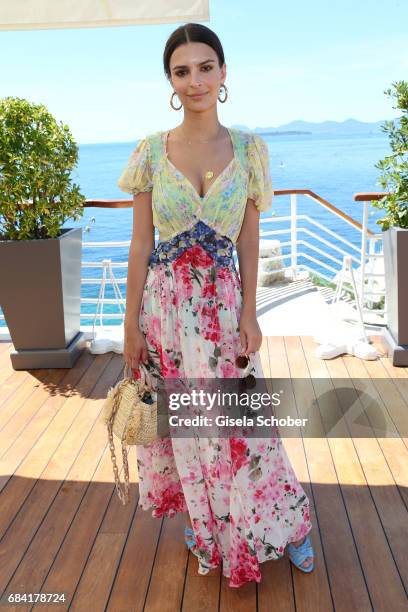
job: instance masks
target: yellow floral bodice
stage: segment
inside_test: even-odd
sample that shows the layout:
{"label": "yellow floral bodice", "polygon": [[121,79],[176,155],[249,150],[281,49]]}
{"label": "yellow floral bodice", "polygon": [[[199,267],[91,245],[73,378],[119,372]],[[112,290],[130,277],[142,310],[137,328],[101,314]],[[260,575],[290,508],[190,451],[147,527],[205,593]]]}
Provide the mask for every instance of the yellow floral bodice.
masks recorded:
{"label": "yellow floral bodice", "polygon": [[273,192],[269,166],[269,154],[267,144],[257,133],[244,131],[236,128],[228,128],[234,150],[234,157],[221,173],[216,177],[205,195],[200,196],[190,181],[172,164],[166,153],[166,139],[169,132],[159,131],[149,135],[139,141],[118,181],[118,186],[122,191],[135,195],[141,192],[152,191],[153,224],[159,229],[159,241],[169,240],[179,233],[191,228],[200,220],[235,243],[239,235],[248,198],[253,199],[257,208],[261,212],[267,211],[271,208]]}

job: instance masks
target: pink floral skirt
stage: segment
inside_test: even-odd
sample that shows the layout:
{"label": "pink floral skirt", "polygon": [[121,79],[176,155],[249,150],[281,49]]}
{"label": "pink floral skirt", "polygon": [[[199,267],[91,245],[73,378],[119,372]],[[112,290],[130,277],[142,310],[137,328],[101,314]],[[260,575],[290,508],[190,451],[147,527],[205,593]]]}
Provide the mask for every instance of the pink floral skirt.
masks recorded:
{"label": "pink floral skirt", "polygon": [[[280,438],[249,438],[207,437],[177,438],[168,436],[149,445],[136,447],[139,478],[140,506],[146,510],[151,509],[154,517],[173,516],[178,512],[189,512],[196,540],[196,552],[203,566],[214,568],[222,563],[223,575],[229,578],[229,587],[239,587],[249,581],[261,582],[260,563],[282,557],[287,544],[301,538],[311,530],[309,500],[297,479]],[[239,323],[242,300],[242,287],[232,254],[233,246],[231,241],[199,221],[194,228],[158,245],[151,254],[141,307],[139,325],[145,337],[149,353],[148,368],[153,378],[241,378],[243,373],[235,365],[235,359],[241,352]],[[256,351],[245,374],[263,377],[260,355]]]}

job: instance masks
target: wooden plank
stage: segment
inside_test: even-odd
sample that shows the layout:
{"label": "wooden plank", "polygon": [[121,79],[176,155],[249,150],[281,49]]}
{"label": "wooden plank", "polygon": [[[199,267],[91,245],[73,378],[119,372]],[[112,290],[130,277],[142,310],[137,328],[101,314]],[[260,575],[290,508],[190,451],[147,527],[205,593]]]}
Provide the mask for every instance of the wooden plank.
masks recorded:
{"label": "wooden plank", "polygon": [[389,368],[386,359],[379,359],[374,361],[355,361],[356,370],[354,368],[352,375],[358,379],[363,379],[370,378],[373,386],[386,409],[387,416],[395,426],[398,433],[407,449],[408,447],[408,378],[400,372],[398,376],[395,376],[395,370],[401,371],[401,368]]}
{"label": "wooden plank", "polygon": [[[63,576],[68,569],[68,576],[73,576],[72,585],[80,577],[74,590],[69,609],[74,610],[88,610],[94,608],[98,610],[104,610],[119,566],[139,497],[136,482],[136,456],[132,448],[128,455],[129,466],[130,496],[129,503],[125,505],[119,500],[114,487],[110,486],[114,482],[110,458],[110,449],[106,447],[104,455],[87,494],[82,503],[84,507],[84,528],[89,532],[87,513],[97,512],[94,529],[94,533],[103,515],[103,520],[98,530],[94,541],[89,533],[84,537],[82,543],[84,554],[79,563],[83,570],[81,575],[79,568],[70,567],[70,559],[69,548],[75,546],[75,555],[77,555],[78,539],[74,531],[71,543],[69,533],[63,545],[67,550],[62,554],[65,559],[60,561],[59,575]],[[97,509],[99,494],[102,498],[99,513]],[[90,500],[91,490],[93,486],[95,498]],[[55,577],[51,576],[51,581],[55,582]],[[79,523],[75,529],[80,529]],[[108,505],[105,513],[106,501]],[[91,547],[88,557],[87,551]],[[75,521],[79,520],[77,514]],[[52,569],[51,574],[57,570]]]}
{"label": "wooden plank", "polygon": [[[18,386],[15,393],[10,396],[2,405],[0,413],[0,429],[3,429],[7,423],[15,414],[25,402],[38,388],[43,388],[52,372],[52,370],[43,369],[35,370],[35,374],[29,373],[22,384]],[[54,372],[58,372],[58,370],[54,370]]]}
{"label": "wooden plank", "polygon": [[[120,544],[125,542],[130,522],[133,516],[138,497],[134,490],[136,485],[131,486],[130,497],[130,503],[124,507],[119,500],[113,486],[113,474],[109,464],[110,451],[107,445],[98,468],[91,478],[91,487],[86,481],[81,488],[73,481],[64,485],[64,493],[57,496],[50,508],[44,520],[32,541],[14,576],[9,588],[19,589],[41,590],[41,585],[68,530],[73,518],[73,513],[78,510],[79,503],[87,504],[87,497],[79,499],[76,497],[79,492],[90,495],[90,488],[106,489],[108,494],[112,493],[103,524],[96,539],[87,564],[87,570],[82,577],[84,586],[91,578],[86,590],[86,598],[93,589],[97,589],[93,600],[96,604],[97,598],[109,597],[110,587],[110,582],[101,584],[100,577],[101,573],[105,570],[107,581],[110,570],[115,576],[116,566],[121,555]],[[136,462],[130,455],[129,462],[130,482],[134,484],[136,473]],[[107,541],[114,543],[112,550],[107,552],[108,558],[102,559],[101,554]],[[113,514],[115,515],[115,524],[112,524]],[[100,534],[102,545],[97,540]],[[83,593],[82,589],[76,599]],[[98,555],[94,549],[98,548]]]}
{"label": "wooden plank", "polygon": [[[47,592],[56,592],[67,591],[69,603],[74,595],[81,579],[84,575],[84,581],[89,583],[89,574],[86,570],[86,566],[92,554],[99,530],[110,503],[116,503],[113,497],[115,493],[111,475],[112,469],[109,447],[106,447],[100,461],[77,511],[51,567],[45,581],[41,586],[41,590]],[[132,507],[136,503],[132,487],[132,500],[130,507],[118,506],[119,518],[123,524],[132,517]],[[93,581],[98,577],[97,584],[93,586],[99,589],[99,565],[94,558],[89,569],[93,570]],[[82,587],[78,597],[85,596]],[[89,609],[86,607],[78,607],[79,600],[77,600],[77,609]],[[124,539],[125,535],[121,533],[119,541]],[[80,462],[86,460],[85,455]],[[105,597],[109,590],[105,589]],[[79,461],[76,469],[80,467]],[[112,559],[115,561],[115,554]]]}
{"label": "wooden plank", "polygon": [[262,344],[259,350],[263,372],[264,374],[264,378],[270,378],[271,374],[269,354],[268,347],[268,338],[263,336]]}
{"label": "wooden plank", "polygon": [[[260,612],[269,612],[272,600],[276,605],[276,609],[288,612],[295,610],[295,603],[291,565],[286,552],[282,559],[261,564],[262,582],[257,585],[258,597],[258,608]],[[269,378],[287,380],[286,384],[281,384],[283,392],[288,393],[291,384],[283,336],[267,336],[267,343],[269,362],[268,374]],[[299,480],[303,483],[308,479],[306,462],[302,446],[297,439],[282,438],[283,445]],[[280,416],[278,409],[275,415]]]}
{"label": "wooden plank", "polygon": [[[88,603],[96,609],[104,609],[104,605],[98,605],[98,601],[103,601],[102,593],[108,598],[110,587],[109,578],[114,577],[117,563],[120,558],[121,550],[126,539],[128,527],[136,506],[138,497],[134,492],[132,486],[131,501],[128,506],[122,506],[114,492],[113,479],[110,474],[108,457],[110,453],[108,447],[106,447],[98,467],[91,479],[91,483],[87,490],[87,495],[90,496],[90,489],[98,487],[100,493],[103,487],[109,492],[109,487],[111,492],[109,507],[111,511],[105,515],[105,523],[109,525],[111,521],[106,517],[116,508],[116,523],[112,533],[103,533],[101,538],[97,538],[88,559],[86,567],[88,571],[83,573],[84,584],[92,573],[91,583],[87,585],[95,597],[91,600],[91,595],[88,591],[85,596]],[[43,562],[43,550],[38,540],[35,547],[31,546],[23,561],[23,566],[28,556],[33,564]],[[51,520],[47,519],[54,511],[54,519],[57,508],[53,506],[46,518],[48,524],[44,531],[51,529],[58,530],[62,539],[67,531],[62,530],[56,521],[54,525],[50,525]],[[134,472],[135,462],[130,458],[129,463],[131,477],[129,481],[134,481]],[[31,579],[20,575],[22,580],[20,590],[24,590],[22,585],[26,588]],[[67,599],[63,609],[67,611],[70,601],[70,594],[63,588],[61,592],[67,593]],[[85,610],[89,609],[89,605],[77,609]],[[55,606],[44,606],[51,611]],[[78,591],[74,601],[78,601]],[[16,607],[16,612],[22,608]],[[82,503],[86,503],[86,496]],[[30,563],[25,563],[27,568]],[[35,590],[41,591],[41,587]],[[109,542],[110,548],[106,547]],[[64,511],[59,508],[60,513]],[[90,511],[87,506],[86,511]]]}
{"label": "wooden plank", "polygon": [[[126,540],[128,534],[120,533],[105,533],[99,532],[91,551],[90,555],[71,604],[70,609],[79,611],[91,609],[105,610],[111,590],[115,580]],[[138,584],[141,569],[145,570],[145,566],[137,566],[129,560],[129,570],[133,576],[133,581]],[[126,590],[126,600],[121,607],[112,609],[133,610],[134,600]],[[130,507],[134,512],[134,493]],[[119,509],[120,517],[123,511]]]}
{"label": "wooden plank", "polygon": [[[189,551],[182,604],[182,609],[186,612],[193,610],[198,612],[206,610],[213,610],[218,612],[222,569],[221,565],[214,569],[204,576],[198,574],[198,558]],[[187,513],[184,516],[184,524],[190,524]],[[184,532],[182,537],[184,538]]]}
{"label": "wooden plank", "polygon": [[[406,441],[398,437],[389,438],[380,437],[379,442],[382,451],[399,491],[399,493],[404,501],[406,507],[408,508],[408,480],[407,457],[408,451]],[[394,382],[389,380],[389,374],[381,360],[374,361],[365,361],[363,365],[368,375],[372,378],[381,398],[384,402],[384,395],[383,391],[385,383],[391,384],[395,387]],[[391,415],[393,411],[395,398],[393,397],[391,403],[388,401],[387,408]],[[399,399],[400,395],[398,391]]]}
{"label": "wooden plank", "polygon": [[[58,409],[66,403],[67,397],[70,399],[71,394],[65,387],[66,381],[78,383],[79,379],[87,380],[89,368],[94,369],[99,369],[98,364],[93,360],[91,355],[85,353],[78,361],[76,365],[67,373],[65,378],[57,385],[53,385],[49,388],[55,392],[45,395],[41,408],[36,415],[36,418],[31,420],[24,431],[24,435],[17,438],[14,444],[9,450],[0,460],[0,491],[5,487],[11,476],[17,469],[37,441],[42,438],[50,424],[52,428],[56,420],[58,421]],[[103,368],[106,362],[111,358],[107,356],[100,364]],[[67,423],[63,422],[63,431],[66,431]],[[55,393],[56,388],[61,392]],[[92,379],[88,382],[95,382]]]}
{"label": "wooden plank", "polygon": [[[385,360],[367,361],[356,359],[346,360],[348,373],[353,380],[361,401],[365,405],[368,418],[373,428],[389,431],[389,435],[396,437],[398,432],[404,443],[408,446],[408,377],[403,376],[393,377],[394,369],[388,369]],[[368,371],[370,367],[371,377]]]}
{"label": "wooden plank", "polygon": [[388,357],[388,346],[383,337],[383,336],[376,334],[372,334],[367,336],[377,350],[380,357],[378,361],[385,367],[385,363],[387,362],[391,368],[395,368],[395,370],[399,370],[401,376],[408,376],[408,366],[392,366],[392,361],[391,357]]}
{"label": "wooden plank", "polygon": [[[334,604],[335,610],[370,610],[371,606],[351,532],[328,442],[324,437],[314,438],[303,437],[303,442],[306,454],[316,515],[318,522],[312,536],[316,555],[315,570],[318,574],[318,584],[314,591],[326,593],[328,609]],[[286,352],[291,375],[302,382],[302,395],[296,399],[301,412],[308,412],[315,421],[320,415],[315,391],[311,381],[306,385],[308,377],[325,374],[321,367],[317,373],[309,366],[314,356],[307,350],[307,358],[301,349],[303,339],[285,337]],[[302,598],[295,583],[296,605],[301,604]],[[319,599],[315,605],[322,607],[322,603]],[[321,550],[317,547],[320,537]],[[319,426],[324,430],[322,422]]]}
{"label": "wooden plank", "polygon": [[294,612],[296,608],[295,604],[293,588],[291,567],[286,555],[284,558],[276,561],[272,561],[262,564],[261,568],[262,574],[262,582],[257,585],[258,589],[258,608],[259,612],[269,612],[272,605],[274,610],[281,612]]}
{"label": "wooden plank", "polygon": [[16,370],[13,369],[11,362],[11,358],[10,354],[13,346],[10,342],[0,354],[0,385],[4,383]]}
{"label": "wooden plank", "polygon": [[[296,610],[332,610],[333,608],[321,544],[316,514],[318,510],[314,497],[314,487],[310,486],[313,479],[310,474],[309,455],[312,456],[312,451],[318,454],[322,451],[320,440],[314,440],[302,439],[302,430],[299,430],[297,437],[283,437],[284,445],[295,472],[310,501],[311,520],[314,527],[310,534],[315,556],[315,570],[310,574],[305,574],[290,564],[290,569],[292,573],[294,598]],[[285,391],[285,405],[291,414],[302,416],[305,410],[303,404],[303,397],[297,398],[297,388],[300,380],[302,384],[302,393],[307,392],[311,395],[311,385],[301,343],[299,337],[284,336],[280,349],[275,351],[274,360],[271,356],[271,371],[275,372],[275,376],[292,378],[291,383]]]}
{"label": "wooden plank", "polygon": [[[1,493],[0,538],[5,531],[34,485],[38,478],[74,420],[84,401],[80,394],[86,396],[95,384],[95,381],[110,359],[109,355],[96,360],[92,355],[84,354],[69,372],[61,390],[67,389],[60,394],[55,393],[50,396],[43,406],[50,410],[48,418],[49,425],[45,428],[33,421],[27,430],[25,437],[19,440],[19,444],[0,463],[0,487],[5,490]],[[71,395],[68,390],[71,386],[76,390]]]}
{"label": "wooden plank", "polygon": [[[257,610],[269,612],[271,605],[284,612],[295,610],[382,610],[385,601],[399,610],[399,597],[407,583],[406,543],[401,535],[401,524],[406,524],[407,449],[399,438],[365,439],[344,440],[283,438],[284,445],[295,471],[311,502],[312,524],[317,527],[311,534],[316,555],[314,572],[307,576],[291,565],[286,556],[277,562],[261,564],[262,582],[232,590],[218,568],[205,577],[197,575],[197,559],[186,549],[183,536],[185,519],[182,515],[160,522],[138,506],[136,454],[129,454],[133,487],[130,506],[122,507],[114,489],[110,454],[94,408],[106,395],[108,367],[94,370],[69,389],[69,374],[57,385],[57,394],[48,388],[49,396],[39,408],[39,419],[45,416],[44,406],[54,406],[54,416],[41,434],[28,428],[37,418],[35,413],[21,436],[14,435],[18,445],[27,430],[38,434],[12,476],[10,472],[1,499],[6,501],[6,519],[0,514],[0,524],[5,530],[6,555],[0,557],[0,581],[7,560],[13,565],[11,542],[21,547],[7,586],[26,591],[34,575],[32,590],[58,589],[69,592],[71,609],[143,610],[169,609],[198,610]],[[316,397],[316,389],[307,389],[307,378],[326,378],[317,389],[320,401],[311,415],[324,430],[347,407],[346,396],[336,385],[340,378],[369,377],[380,399],[386,402],[390,418],[398,417],[404,425],[404,408],[393,400],[402,396],[396,383],[390,392],[388,378],[395,376],[402,386],[408,373],[392,366],[387,358],[372,362],[343,358],[327,361],[314,358],[315,344],[311,338],[273,337],[264,339],[260,352],[264,376],[287,377],[288,389],[293,384],[289,376],[306,378],[306,396],[300,401],[295,381],[292,410],[306,411]],[[361,529],[366,524],[363,510],[359,513],[354,489],[360,486],[372,492],[371,510],[377,517],[385,542],[389,540],[389,556],[400,579],[400,592],[393,582],[382,600],[376,592],[370,601],[371,581],[364,582],[367,558],[371,580],[381,565],[379,556],[375,564],[370,555],[377,554],[378,534]],[[7,403],[32,374],[9,371],[6,378],[14,387],[0,396]],[[350,548],[357,559],[359,580],[350,580]],[[326,409],[334,390],[340,399],[331,412]],[[92,397],[81,404],[79,396],[88,397],[93,387]],[[97,376],[102,377],[96,387],[89,384]],[[318,563],[324,566],[323,576],[318,576]],[[12,514],[13,491],[18,503]],[[348,531],[338,518],[344,514]],[[385,587],[382,573],[378,591]],[[366,597],[359,592],[361,579]],[[351,532],[347,516],[350,507]],[[87,438],[85,421],[91,434]],[[92,365],[97,357],[89,356]],[[369,527],[373,520],[369,513]]]}
{"label": "wooden plank", "polygon": [[[83,445],[85,449],[89,447],[89,443],[84,445],[98,413],[98,403],[81,397],[74,396],[68,399],[64,408],[68,408],[61,427],[65,433],[57,443],[55,453],[55,438],[51,435],[46,439],[45,433],[41,444],[35,449],[45,465],[39,471],[36,462],[36,452],[32,453],[32,465],[28,459],[26,476],[20,478],[15,475],[12,480],[28,482],[28,486],[19,499],[15,518],[7,530],[2,540],[2,545],[4,564],[0,565],[0,585],[8,583],[25,554],[35,534],[37,539],[43,537],[45,524],[50,526],[44,537],[55,538],[58,545],[65,534],[70,515],[70,494],[79,503],[95,468],[95,461],[99,461],[100,455],[96,454],[95,447],[86,459],[89,463],[82,463],[80,471],[76,470],[77,455]],[[103,366],[109,365],[112,355],[100,355],[92,361],[96,368],[89,368],[93,375],[92,398],[106,394],[108,385],[116,381],[120,359],[116,358],[106,375]],[[26,579],[35,586],[40,586],[48,560],[52,562],[53,550],[52,545],[45,547],[41,544],[41,562],[34,564],[32,572]],[[63,527],[59,531],[53,522],[44,519],[52,503],[59,504],[62,497],[62,505],[57,515],[58,520],[63,521]],[[3,494],[8,505],[12,497],[13,487],[8,487]],[[77,404],[76,419],[70,419],[69,408],[73,409]],[[95,380],[95,376],[99,377],[103,371],[100,381]],[[37,530],[41,524],[41,528],[37,536]],[[69,480],[63,485],[64,479]],[[18,494],[22,489],[17,489]],[[70,427],[74,421],[74,427]]]}
{"label": "wooden plank", "polygon": [[[397,567],[397,571],[404,585],[404,589],[408,592],[408,558],[407,554],[408,546],[408,516],[407,507],[399,492],[392,474],[382,451],[382,437],[376,438],[360,438],[354,438],[354,444],[377,511],[381,526],[385,534],[384,546],[390,549],[391,555]],[[369,368],[373,373],[378,372],[379,367],[359,359],[347,358],[345,364],[349,374],[355,380],[366,380]],[[383,384],[382,399],[397,424],[400,414],[396,414],[395,404],[397,404],[394,391],[395,387],[389,380],[380,379],[369,379],[368,382],[373,381],[373,386],[377,386],[381,381],[390,383],[388,387],[388,394]],[[390,438],[391,443],[395,440],[397,448],[392,449],[395,456],[398,447],[405,450],[401,454],[401,462],[405,461],[405,473],[408,474],[408,452],[405,446],[401,448],[401,441],[396,438]],[[368,392],[374,397],[375,390],[369,388]],[[394,604],[398,607],[398,598]]]}
{"label": "wooden plank", "polygon": [[187,612],[194,610],[194,612],[218,612],[219,608],[220,589],[221,581],[221,567],[211,570],[207,575],[203,576],[198,574],[198,559],[190,552],[189,554],[187,572],[184,588],[183,598],[181,610]]}
{"label": "wooden plank", "polygon": [[[9,375],[4,377],[4,380],[0,387],[0,413],[1,413],[4,402],[9,399],[20,385],[32,375],[29,372],[24,370],[20,370],[18,371],[14,371],[9,373]],[[0,378],[2,373],[0,368]]]}
{"label": "wooden plank", "polygon": [[238,588],[233,588],[228,586],[229,579],[223,576],[222,576],[221,580],[220,603],[219,612],[256,612],[257,608],[256,593],[256,583],[253,582],[247,583]]}
{"label": "wooden plank", "polygon": [[[329,439],[330,448],[341,488],[353,536],[372,605],[375,610],[384,610],[389,606],[399,609],[403,609],[402,601],[407,601],[380,521],[355,447],[355,440],[349,439]],[[336,380],[351,375],[354,364],[358,363],[358,359],[348,355],[334,359],[324,361],[335,387]],[[344,543],[344,539],[340,538],[334,543],[337,550],[339,541]],[[342,600],[344,601],[345,595],[343,591]],[[332,591],[334,596],[334,589],[332,584]]]}
{"label": "wooden plank", "polygon": [[[121,562],[124,549],[139,499],[137,483],[136,455],[135,449],[131,447],[128,453],[130,492],[129,504],[123,505],[115,490],[109,502],[107,510],[93,545],[71,603],[70,610],[105,609]],[[106,465],[108,473],[102,477],[109,482],[115,483],[111,466],[108,461]],[[134,570],[134,562],[130,560],[130,571]],[[119,477],[123,484],[123,472]],[[105,452],[110,454],[108,446]]]}
{"label": "wooden plank", "polygon": [[28,379],[20,385],[18,389],[3,407],[1,414],[0,447],[0,457],[2,458],[9,455],[10,448],[15,445],[16,441],[20,436],[24,436],[24,431],[30,422],[38,413],[49,396],[48,387],[54,388],[59,385],[62,379],[66,376],[68,369],[55,369],[53,370],[44,370],[33,379]]}
{"label": "wooden plank", "polygon": [[[395,385],[399,391],[402,397],[406,398],[406,389],[408,373],[408,368],[402,367],[393,366],[391,358],[381,358],[381,363],[385,370],[388,374],[390,378],[392,378]],[[403,440],[405,445],[407,446],[406,435]]]}
{"label": "wooden plank", "polygon": [[[128,536],[107,605],[105,609],[114,612],[118,610],[142,610],[144,605],[155,560],[158,542],[162,524],[162,520],[151,517],[151,511],[145,511],[138,505]],[[174,565],[179,563],[179,558],[174,555],[169,564]]]}
{"label": "wooden plank", "polygon": [[144,612],[173,612],[181,609],[184,580],[187,568],[188,552],[184,539],[185,517],[181,512],[170,518],[164,518],[152,573],[145,603]]}
{"label": "wooden plank", "polygon": [[390,357],[382,357],[380,360],[384,368],[388,373],[391,378],[408,378],[408,367],[404,367],[394,366]]}

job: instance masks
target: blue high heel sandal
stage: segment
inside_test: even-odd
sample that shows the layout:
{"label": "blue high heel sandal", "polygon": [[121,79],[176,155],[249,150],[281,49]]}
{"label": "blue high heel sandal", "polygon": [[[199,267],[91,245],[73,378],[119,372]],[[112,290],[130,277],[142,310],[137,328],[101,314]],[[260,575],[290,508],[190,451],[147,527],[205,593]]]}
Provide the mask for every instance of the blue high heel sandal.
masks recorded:
{"label": "blue high heel sandal", "polygon": [[185,542],[190,551],[198,558],[199,564],[198,573],[202,575],[209,573],[210,569],[203,565],[200,560],[196,552],[193,550],[196,545],[196,542],[193,529],[187,526],[185,528]]}
{"label": "blue high heel sandal", "polygon": [[314,560],[308,567],[303,567],[302,564],[308,557],[314,557],[314,553],[313,548],[311,544],[308,534],[301,545],[297,547],[290,543],[288,545],[288,549],[289,557],[291,561],[297,568],[306,573],[310,573],[314,568]]}

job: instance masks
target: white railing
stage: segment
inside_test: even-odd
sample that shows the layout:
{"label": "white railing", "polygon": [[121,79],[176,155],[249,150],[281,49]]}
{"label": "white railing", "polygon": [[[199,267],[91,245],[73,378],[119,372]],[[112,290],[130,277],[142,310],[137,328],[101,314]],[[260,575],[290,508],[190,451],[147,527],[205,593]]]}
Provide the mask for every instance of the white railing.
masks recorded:
{"label": "white railing", "polygon": [[[363,224],[359,223],[310,190],[283,190],[275,192],[275,196],[290,195],[290,216],[273,216],[260,219],[260,239],[286,236],[285,240],[279,240],[279,247],[289,251],[269,259],[282,261],[282,266],[272,272],[284,272],[296,281],[299,272],[303,270],[313,274],[330,283],[341,269],[344,256],[350,256],[353,262],[360,265],[359,297],[363,312],[372,312],[375,304],[374,296],[381,296],[385,294],[384,289],[377,291],[373,289],[373,279],[381,277],[384,281],[384,273],[374,273],[367,270],[366,259],[383,258],[381,233],[375,234],[368,229],[368,201],[364,201]],[[81,277],[81,287],[94,286],[100,287],[104,268],[110,263],[113,270],[126,270],[129,245],[131,240],[118,242],[83,242],[83,254],[82,269],[102,269],[101,277]],[[298,195],[305,195],[323,207],[327,215],[336,215],[339,224],[346,223],[359,233],[360,248],[348,240],[338,231],[334,231],[307,215],[298,213]],[[98,249],[126,249],[122,262],[109,259],[95,261],[87,254]],[[81,295],[81,305],[97,305],[99,292],[95,291],[95,297]],[[101,317],[114,320],[122,318],[122,314],[104,311]],[[102,303],[108,305],[118,305],[117,297],[109,298],[104,297]],[[81,320],[92,320],[96,314],[92,312],[81,312]],[[264,229],[265,225],[275,224],[286,223],[287,227],[279,229]],[[126,285],[127,281],[125,275],[118,278],[115,273],[116,282],[120,285]],[[108,202],[91,202],[90,206],[110,207]],[[375,313],[385,317],[387,308],[379,309],[375,308]],[[122,201],[117,207],[126,207],[132,205]],[[237,263],[236,249],[233,256]],[[307,261],[299,263],[300,257]],[[328,253],[328,248],[336,254]],[[316,244],[310,242],[310,237]],[[5,317],[0,314],[0,320]]]}
{"label": "white railing", "polygon": [[[334,207],[328,208],[326,201],[310,192],[304,194],[326,209],[326,213],[336,215],[340,223],[347,223],[359,234],[360,248],[346,239],[338,232],[334,231],[307,215],[297,213],[297,193],[291,193],[291,216],[286,216],[261,219],[261,239],[265,238],[283,235],[288,235],[289,240],[280,242],[280,247],[290,247],[290,254],[274,256],[271,260],[290,259],[291,264],[272,271],[279,272],[291,270],[292,278],[296,280],[298,270],[303,269],[318,276],[328,282],[334,282],[334,278],[343,265],[343,257],[350,256],[352,261],[360,265],[359,274],[359,293],[358,298],[361,304],[363,312],[371,312],[375,309],[375,313],[386,319],[386,303],[383,308],[375,308],[375,304],[380,299],[372,299],[376,296],[384,296],[385,302],[385,288],[375,291],[373,287],[373,279],[381,279],[383,286],[385,280],[384,269],[379,273],[367,271],[366,259],[377,260],[383,260],[382,243],[382,233],[375,234],[368,229],[368,216],[369,200],[363,202],[363,221],[361,225]],[[289,227],[281,230],[262,231],[262,223],[289,222]],[[302,232],[317,241],[321,246],[315,246],[307,240],[298,237]],[[298,225],[300,221],[305,221],[320,230],[319,234],[302,225]],[[314,268],[306,263],[297,264],[300,256],[318,266]],[[319,255],[320,259],[303,250],[299,250],[299,246],[303,246]],[[325,247],[337,252],[341,255],[341,259],[330,254]],[[326,239],[325,235],[334,239],[341,244],[343,248]],[[331,273],[331,277],[317,268],[323,268]],[[327,260],[331,261],[338,265],[337,269],[330,265]]]}

